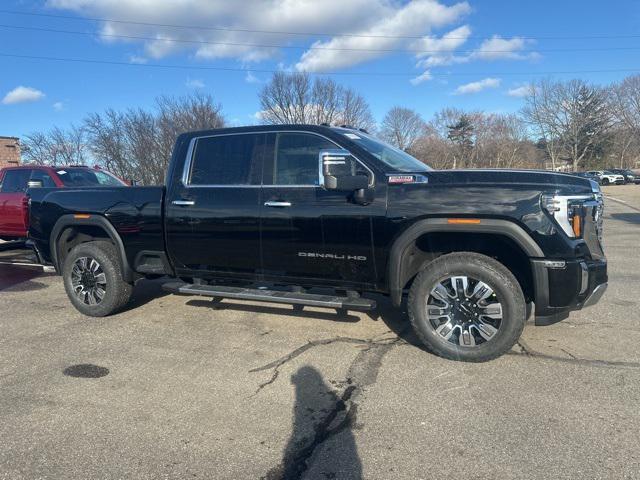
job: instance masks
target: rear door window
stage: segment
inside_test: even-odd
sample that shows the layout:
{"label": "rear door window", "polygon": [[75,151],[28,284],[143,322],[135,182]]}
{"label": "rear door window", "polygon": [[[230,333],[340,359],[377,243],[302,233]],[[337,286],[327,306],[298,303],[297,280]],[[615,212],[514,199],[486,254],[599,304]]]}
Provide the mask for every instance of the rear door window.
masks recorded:
{"label": "rear door window", "polygon": [[21,169],[19,170],[10,170],[6,171],[0,189],[0,193],[8,193],[25,192],[27,188],[27,184],[32,171],[31,169]]}
{"label": "rear door window", "polygon": [[197,139],[193,155],[191,169],[188,178],[188,184],[198,186],[227,186],[260,185],[264,155],[264,134],[238,134],[234,135],[222,135]]}

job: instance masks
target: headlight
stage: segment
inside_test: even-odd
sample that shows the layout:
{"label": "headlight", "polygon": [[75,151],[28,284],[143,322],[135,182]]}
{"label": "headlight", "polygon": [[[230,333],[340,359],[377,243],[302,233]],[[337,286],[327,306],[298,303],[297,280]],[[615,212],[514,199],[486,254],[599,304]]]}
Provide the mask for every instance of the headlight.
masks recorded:
{"label": "headlight", "polygon": [[582,202],[586,200],[593,200],[597,194],[591,195],[572,196],[552,195],[543,194],[541,197],[541,207],[545,210],[554,218],[556,222],[570,238],[582,238],[584,228],[584,223],[586,212]]}

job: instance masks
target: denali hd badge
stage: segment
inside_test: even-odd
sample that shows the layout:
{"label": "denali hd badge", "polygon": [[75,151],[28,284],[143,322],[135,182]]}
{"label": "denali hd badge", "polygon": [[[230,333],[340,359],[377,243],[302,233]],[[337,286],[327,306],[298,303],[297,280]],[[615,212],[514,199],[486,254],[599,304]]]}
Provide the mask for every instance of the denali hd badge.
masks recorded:
{"label": "denali hd badge", "polygon": [[299,257],[313,258],[324,259],[343,260],[352,261],[366,261],[368,257],[364,256],[350,255],[338,254],[326,253],[304,252],[298,252]]}

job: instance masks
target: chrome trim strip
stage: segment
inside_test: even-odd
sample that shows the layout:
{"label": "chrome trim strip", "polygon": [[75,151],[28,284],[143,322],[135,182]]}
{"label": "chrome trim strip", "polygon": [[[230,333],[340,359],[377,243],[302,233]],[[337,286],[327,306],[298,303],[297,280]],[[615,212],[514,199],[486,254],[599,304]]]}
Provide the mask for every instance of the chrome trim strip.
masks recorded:
{"label": "chrome trim strip", "polygon": [[193,185],[189,183],[189,177],[191,169],[196,142],[200,139],[224,136],[243,135],[250,135],[288,133],[293,133],[313,135],[323,138],[340,148],[348,152],[362,166],[371,173],[371,181],[368,186],[373,187],[375,184],[375,175],[373,171],[357,157],[331,139],[319,133],[302,130],[275,130],[273,131],[260,131],[224,133],[194,137],[190,141],[183,170],[181,181],[186,188],[257,188],[266,187],[289,188],[314,188],[321,187],[323,183],[322,165],[320,165],[319,180],[321,185],[248,185],[238,184],[232,185],[224,184],[226,185],[211,184]]}
{"label": "chrome trim strip", "polygon": [[609,283],[604,283],[597,286],[585,301],[582,307],[588,307],[593,305],[597,303],[602,297],[606,291]]}
{"label": "chrome trim strip", "polygon": [[264,203],[264,206],[271,207],[281,208],[282,207],[291,207],[292,203],[291,202],[281,201],[268,201]]}
{"label": "chrome trim strip", "polygon": [[589,285],[589,272],[587,264],[584,262],[580,262],[581,272],[581,286],[579,294],[584,294],[586,291]]}

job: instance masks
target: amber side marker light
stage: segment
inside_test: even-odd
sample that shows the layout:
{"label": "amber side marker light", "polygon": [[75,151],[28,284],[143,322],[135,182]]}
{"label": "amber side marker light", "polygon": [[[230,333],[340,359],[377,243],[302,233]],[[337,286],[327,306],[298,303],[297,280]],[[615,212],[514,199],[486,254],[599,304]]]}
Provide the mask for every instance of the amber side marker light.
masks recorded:
{"label": "amber side marker light", "polygon": [[449,218],[451,219],[447,219],[447,223],[452,224],[480,224],[482,220],[478,219],[474,219],[458,218]]}
{"label": "amber side marker light", "polygon": [[582,234],[582,227],[581,223],[582,221],[581,216],[577,215],[573,217],[572,222],[572,227],[574,234],[576,238],[581,238]]}
{"label": "amber side marker light", "polygon": [[74,218],[77,219],[88,219],[92,216],[89,214],[74,214]]}

